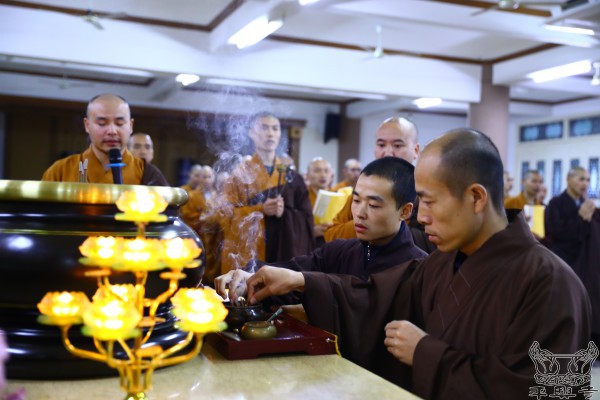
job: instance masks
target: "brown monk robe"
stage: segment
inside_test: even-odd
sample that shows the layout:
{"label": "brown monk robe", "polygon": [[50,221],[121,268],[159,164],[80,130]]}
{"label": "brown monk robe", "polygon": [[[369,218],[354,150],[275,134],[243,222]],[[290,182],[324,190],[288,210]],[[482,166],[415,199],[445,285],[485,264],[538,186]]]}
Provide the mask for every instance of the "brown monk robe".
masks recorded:
{"label": "brown monk robe", "polygon": [[[91,147],[82,153],[64,158],[57,161],[45,171],[42,177],[41,181],[79,182],[80,173],[79,170],[79,163],[87,160],[87,181],[91,183],[98,183],[113,184],[113,177],[111,169],[104,166],[94,154]],[[126,148],[122,155],[122,161],[125,165],[122,169],[122,180],[123,184],[137,185],[166,186],[170,186],[162,174],[154,165],[150,164],[143,160],[134,157]]]}
{"label": "brown monk robe", "polygon": [[[351,277],[293,271],[264,267],[247,280],[248,297],[253,304],[267,296],[293,290],[304,290],[305,305],[310,322],[338,333],[344,350],[359,363],[402,385],[409,376],[414,393],[427,399],[525,399],[537,384],[534,378],[538,365],[528,357],[534,343],[554,354],[573,354],[588,347],[590,323],[590,303],[582,284],[567,265],[534,238],[522,214],[507,216],[503,206],[503,167],[499,152],[491,140],[482,133],[468,129],[457,129],[443,135],[428,144],[419,158],[415,170],[415,184],[420,203],[418,218],[429,238],[438,248],[420,266],[403,265],[372,275],[367,282]],[[553,387],[542,387],[550,392]]]}
{"label": "brown monk robe", "polygon": [[[279,158],[275,159],[273,173],[269,175],[259,156],[255,153],[251,159],[243,162],[224,187],[224,196],[232,206],[230,220],[222,220],[224,236],[221,273],[225,273],[232,269],[244,267],[251,259],[259,259],[268,262],[286,261],[295,256],[310,253],[314,248],[312,212],[307,189],[301,176],[289,168],[285,171],[277,171],[277,165],[285,166]],[[282,218],[262,215],[262,203],[268,198],[276,197],[279,193],[283,197],[285,206]]]}
{"label": "brown monk robe", "polygon": [[534,340],[543,348],[558,354],[573,353],[586,347],[589,340],[589,302],[582,290],[582,285],[569,268],[534,238],[520,214],[505,230],[498,233],[476,252],[465,259],[458,272],[453,273],[457,252],[445,253],[435,252],[418,267],[413,263],[372,275],[368,284],[354,278],[305,272],[305,308],[311,323],[339,335],[342,355],[395,383],[407,386],[407,367],[385,350],[383,325],[392,320],[410,320],[429,334],[417,345],[412,372],[412,391],[425,399],[526,399],[530,388],[537,385],[534,380],[535,368],[527,353]]}

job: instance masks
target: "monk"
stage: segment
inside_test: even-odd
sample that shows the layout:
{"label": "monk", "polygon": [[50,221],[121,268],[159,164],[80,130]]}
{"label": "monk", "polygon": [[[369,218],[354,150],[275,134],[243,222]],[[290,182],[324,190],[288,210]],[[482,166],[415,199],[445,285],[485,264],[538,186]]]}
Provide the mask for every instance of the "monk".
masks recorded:
{"label": "monk", "polygon": [[143,159],[149,163],[151,163],[154,158],[154,147],[152,139],[150,135],[146,133],[140,132],[134,132],[130,137],[128,143],[128,150],[136,157]]}
{"label": "monk", "polygon": [[259,113],[250,120],[249,136],[254,145],[255,153],[247,159],[243,159],[240,164],[233,170],[230,178],[224,186],[224,197],[231,207],[229,219],[220,221],[224,231],[224,239],[222,258],[222,274],[236,268],[243,268],[249,261],[257,259],[269,262],[285,261],[295,256],[310,253],[314,248],[312,211],[306,187],[302,178],[290,165],[286,165],[276,153],[281,137],[280,119],[269,113]]}
{"label": "monk", "polygon": [[[392,117],[383,121],[376,131],[376,138],[374,152],[375,159],[389,156],[401,158],[413,164],[418,156],[420,147],[418,140],[418,131],[416,125],[411,121],[402,117]],[[352,220],[351,207],[351,199],[349,198],[343,209],[334,218],[332,226],[327,229],[324,234],[325,241],[330,241],[338,239],[356,238]],[[418,247],[429,253],[435,250],[435,245],[429,241],[423,232],[422,226],[419,225],[415,217],[418,209],[418,200],[415,204],[413,216],[408,222],[414,240]]]}
{"label": "monk", "polygon": [[592,339],[600,345],[600,271],[598,267],[600,263],[600,209],[596,207],[594,200],[587,197],[590,180],[590,174],[583,168],[578,166],[570,169],[567,175],[567,189],[561,194],[551,199],[545,211],[545,223],[546,235],[550,243],[550,249],[572,267],[583,283],[589,294],[592,306]]}
{"label": "monk", "polygon": [[254,303],[271,295],[304,290],[304,306],[311,323],[339,334],[344,341],[344,349],[360,364],[396,383],[406,385],[417,395],[426,399],[508,399],[527,398],[531,387],[536,386],[534,363],[527,354],[536,341],[546,350],[555,354],[572,354],[587,347],[589,339],[590,309],[589,300],[581,283],[569,267],[533,237],[521,213],[507,216],[503,206],[503,166],[497,149],[487,136],[471,129],[459,129],[448,132],[426,146],[417,163],[415,171],[416,191],[421,203],[418,217],[431,241],[437,245],[437,249],[419,267],[409,263],[371,275],[367,282],[349,276],[285,270],[280,268],[264,267],[247,280],[249,302]]}
{"label": "monk", "polygon": [[342,173],[343,173],[344,179],[331,187],[331,191],[337,191],[342,188],[347,187],[354,187],[356,183],[362,168],[359,160],[351,158],[345,161]]}
{"label": "monk", "polygon": [[[326,243],[309,255],[295,257],[289,261],[270,265],[297,271],[319,271],[329,273],[349,274],[366,280],[370,274],[387,269],[406,261],[423,259],[427,254],[418,248],[414,243],[405,221],[411,214],[415,195],[413,165],[399,158],[387,157],[374,161],[367,165],[360,175],[353,193],[352,212],[357,238],[341,240]],[[226,294],[225,288],[229,287],[231,293],[244,295],[245,281],[249,276],[248,272],[237,270],[215,279],[215,290],[225,298]],[[259,262],[257,266],[261,267],[267,263]],[[232,299],[238,299],[236,294]]]}
{"label": "monk", "polygon": [[[307,187],[309,194],[309,199],[313,210],[319,190],[328,190],[333,176],[333,170],[330,163],[326,160],[320,157],[317,157],[310,162],[307,169],[306,180],[308,183]],[[332,223],[322,223],[315,218],[314,223],[314,231],[315,243],[317,247],[322,246],[325,242],[323,235],[325,231]]]}
{"label": "monk", "polygon": [[142,159],[134,157],[127,148],[129,138],[132,133],[134,121],[131,117],[129,104],[121,97],[113,94],[102,94],[91,99],[87,107],[87,114],[83,121],[91,143],[88,149],[80,154],[72,155],[57,161],[44,172],[42,180],[46,181],[104,183],[108,184],[113,183],[113,177],[109,162],[109,150],[115,148],[120,149],[122,156],[122,161],[125,165],[122,169],[122,184],[139,185],[169,186],[168,182],[158,168]]}
{"label": "monk", "polygon": [[543,179],[540,173],[536,170],[530,170],[525,173],[522,183],[523,183],[523,190],[516,196],[505,198],[504,203],[506,209],[515,209],[522,210],[525,205],[541,205],[538,195],[543,184]]}

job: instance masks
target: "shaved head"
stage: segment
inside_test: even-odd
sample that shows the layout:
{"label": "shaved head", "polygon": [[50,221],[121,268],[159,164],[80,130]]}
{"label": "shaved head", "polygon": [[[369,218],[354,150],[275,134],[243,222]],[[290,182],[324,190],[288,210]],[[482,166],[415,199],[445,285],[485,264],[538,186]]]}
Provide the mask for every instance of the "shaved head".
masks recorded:
{"label": "shaved head", "polygon": [[473,129],[464,128],[451,130],[425,147],[423,154],[434,152],[439,153],[440,161],[439,166],[436,172],[440,180],[444,182],[454,197],[461,198],[469,185],[477,183],[483,186],[488,193],[494,208],[499,214],[504,215],[503,193],[503,176],[504,170],[500,155],[497,148],[488,136]]}

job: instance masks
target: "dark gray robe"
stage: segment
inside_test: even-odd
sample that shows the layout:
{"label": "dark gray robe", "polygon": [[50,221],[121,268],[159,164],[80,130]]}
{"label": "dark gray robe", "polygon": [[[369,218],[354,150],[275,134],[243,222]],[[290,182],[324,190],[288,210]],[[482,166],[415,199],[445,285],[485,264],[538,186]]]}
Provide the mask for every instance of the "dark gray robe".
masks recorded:
{"label": "dark gray robe", "polygon": [[[573,353],[588,346],[590,326],[590,309],[589,300],[581,283],[569,267],[534,238],[520,214],[506,229],[494,235],[479,249],[465,260],[455,274],[454,263],[457,253],[434,252],[419,266],[409,263],[372,275],[367,283],[347,276],[305,272],[305,308],[311,323],[339,334],[343,342],[342,354],[388,379],[413,390],[416,395],[429,399],[528,399],[529,388],[536,385],[534,378],[535,368],[527,352],[533,342],[538,341],[541,347],[555,353]],[[391,320],[409,320],[429,334],[417,344],[412,370],[387,353],[383,341],[385,324]]]}

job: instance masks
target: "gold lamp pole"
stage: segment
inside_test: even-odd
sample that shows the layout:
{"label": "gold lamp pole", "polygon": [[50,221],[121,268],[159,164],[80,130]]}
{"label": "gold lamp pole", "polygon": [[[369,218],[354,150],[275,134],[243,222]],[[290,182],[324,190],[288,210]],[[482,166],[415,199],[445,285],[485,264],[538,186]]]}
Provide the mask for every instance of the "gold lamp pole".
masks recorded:
{"label": "gold lamp pole", "polygon": [[[151,191],[125,191],[115,204],[124,213],[115,215],[116,220],[131,221],[137,224],[138,231],[136,239],[127,239],[119,237],[89,237],[80,247],[81,263],[95,268],[84,275],[97,278],[98,288],[91,302],[83,292],[48,292],[37,306],[42,315],[37,320],[42,323],[58,326],[61,330],[62,341],[67,350],[76,356],[105,363],[119,372],[121,388],[127,393],[126,400],[147,399],[145,392],[151,389],[153,371],[158,368],[189,361],[201,351],[203,334],[225,329],[224,321],[227,311],[218,295],[211,289],[179,289],[179,280],[186,278],[183,269],[197,267],[201,261],[196,261],[201,251],[193,239],[178,238],[163,240],[145,238],[145,226],[150,222],[166,221],[166,216],[161,214],[168,205],[163,198]],[[152,335],[154,326],[165,320],[156,316],[158,306],[170,299],[173,306],[172,312],[178,320],[175,327],[189,333],[184,340],[168,348],[164,348],[160,345],[145,346]],[[169,282],[168,289],[154,298],[146,298],[146,283],[149,272],[169,268],[159,276]],[[93,338],[95,351],[77,348],[70,342],[69,333],[72,325],[83,324],[82,333]],[[110,284],[110,277],[113,270],[131,272],[135,278],[135,284]],[[184,354],[177,354],[186,348],[194,341],[193,347]],[[122,349],[121,356],[116,356],[115,347]]]}

